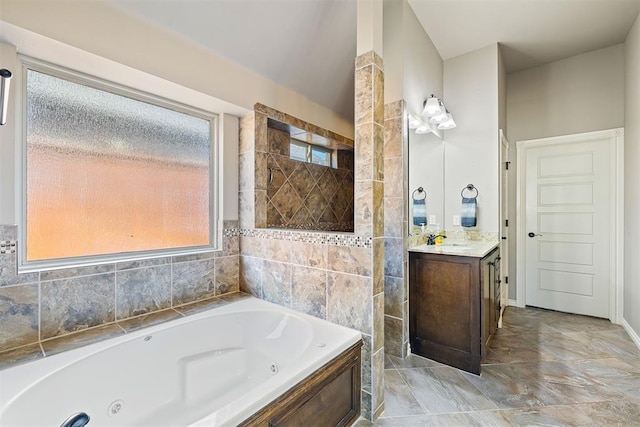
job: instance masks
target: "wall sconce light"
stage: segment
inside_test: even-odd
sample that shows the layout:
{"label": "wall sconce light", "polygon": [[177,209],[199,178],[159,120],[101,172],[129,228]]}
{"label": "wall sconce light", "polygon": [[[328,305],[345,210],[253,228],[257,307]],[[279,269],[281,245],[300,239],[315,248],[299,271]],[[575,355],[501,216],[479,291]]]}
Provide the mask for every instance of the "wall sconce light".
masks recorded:
{"label": "wall sconce light", "polygon": [[10,81],[12,74],[9,70],[5,69],[0,69],[0,125],[5,125],[7,120],[7,114],[9,99],[9,95]]}
{"label": "wall sconce light", "polygon": [[446,130],[455,128],[456,124],[451,114],[446,108],[442,99],[439,99],[432,94],[423,104],[423,110],[421,114],[422,118],[417,118],[412,115],[408,115],[408,125],[409,129],[414,130],[416,134],[425,134],[439,130]]}
{"label": "wall sconce light", "polygon": [[431,94],[431,97],[424,102],[424,107],[422,113],[422,117],[431,117],[439,115],[443,113],[444,111],[442,107],[442,101],[438,99],[435,95]]}

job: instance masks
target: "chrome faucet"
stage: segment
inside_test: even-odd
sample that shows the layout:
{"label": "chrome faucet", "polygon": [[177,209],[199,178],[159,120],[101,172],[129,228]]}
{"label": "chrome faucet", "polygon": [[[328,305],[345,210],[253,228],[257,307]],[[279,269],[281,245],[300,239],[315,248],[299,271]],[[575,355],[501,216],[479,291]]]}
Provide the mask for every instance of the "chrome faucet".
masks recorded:
{"label": "chrome faucet", "polygon": [[427,237],[427,245],[435,245],[435,242],[436,238],[440,237],[441,238],[446,238],[446,236],[439,234],[429,234]]}
{"label": "chrome faucet", "polygon": [[87,414],[83,412],[79,412],[72,415],[65,421],[61,425],[60,427],[82,427],[89,423],[90,418]]}

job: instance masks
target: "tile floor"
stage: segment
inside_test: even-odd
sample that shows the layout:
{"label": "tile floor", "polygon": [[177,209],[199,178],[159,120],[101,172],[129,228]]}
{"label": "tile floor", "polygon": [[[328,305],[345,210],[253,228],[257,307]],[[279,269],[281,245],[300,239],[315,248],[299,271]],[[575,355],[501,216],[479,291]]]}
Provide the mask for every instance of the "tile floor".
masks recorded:
{"label": "tile floor", "polygon": [[492,339],[487,356],[483,363],[481,376],[477,376],[413,355],[405,359],[387,356],[385,363],[385,410],[375,424],[362,420],[356,423],[357,427],[376,426],[640,426],[640,352],[622,328],[605,320],[538,309],[508,307],[503,318],[503,326]]}

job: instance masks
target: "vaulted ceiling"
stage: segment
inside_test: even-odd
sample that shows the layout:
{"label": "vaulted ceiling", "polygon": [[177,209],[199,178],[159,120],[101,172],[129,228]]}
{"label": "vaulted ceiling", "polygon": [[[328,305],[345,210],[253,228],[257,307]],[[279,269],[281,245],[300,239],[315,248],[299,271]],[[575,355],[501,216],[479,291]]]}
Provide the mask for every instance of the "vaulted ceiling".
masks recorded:
{"label": "vaulted ceiling", "polygon": [[[163,27],[300,94],[348,119],[353,119],[353,67],[356,48],[356,0],[214,0],[192,1],[142,0],[107,0],[131,14]],[[514,72],[575,55],[621,43],[640,12],[640,0],[407,0],[444,60],[499,42],[508,72]]]}

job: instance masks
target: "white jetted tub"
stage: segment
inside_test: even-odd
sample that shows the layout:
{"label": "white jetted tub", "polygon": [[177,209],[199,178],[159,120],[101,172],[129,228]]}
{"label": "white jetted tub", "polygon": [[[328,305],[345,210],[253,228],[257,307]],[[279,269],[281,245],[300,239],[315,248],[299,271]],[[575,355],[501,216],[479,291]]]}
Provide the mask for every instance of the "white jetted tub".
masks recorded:
{"label": "white jetted tub", "polygon": [[59,426],[73,414],[84,412],[90,417],[89,427],[102,426],[235,426],[359,341],[362,337],[359,332],[253,298],[248,298],[204,312],[133,332],[125,335],[0,371],[0,426]]}

